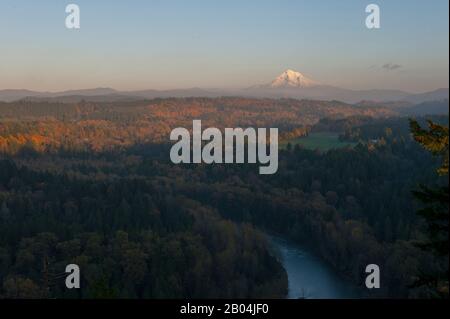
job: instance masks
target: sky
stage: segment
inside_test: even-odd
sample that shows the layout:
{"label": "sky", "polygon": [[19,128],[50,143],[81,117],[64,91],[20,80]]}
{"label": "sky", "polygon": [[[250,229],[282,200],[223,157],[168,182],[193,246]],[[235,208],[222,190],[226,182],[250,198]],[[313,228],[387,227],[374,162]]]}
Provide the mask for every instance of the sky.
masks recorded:
{"label": "sky", "polygon": [[[112,1],[94,0],[0,0],[0,89],[28,89],[44,91],[55,91],[99,87],[110,87],[121,90],[192,88],[241,88],[269,82],[286,69],[296,70],[321,83],[352,89],[398,89],[413,92],[422,92],[448,86],[449,70],[449,0],[344,0],[225,0],[116,0]],[[65,28],[65,6],[71,3],[79,5],[81,12],[81,27],[78,31]],[[366,6],[371,3],[379,4],[381,12],[381,29],[366,29]]]}

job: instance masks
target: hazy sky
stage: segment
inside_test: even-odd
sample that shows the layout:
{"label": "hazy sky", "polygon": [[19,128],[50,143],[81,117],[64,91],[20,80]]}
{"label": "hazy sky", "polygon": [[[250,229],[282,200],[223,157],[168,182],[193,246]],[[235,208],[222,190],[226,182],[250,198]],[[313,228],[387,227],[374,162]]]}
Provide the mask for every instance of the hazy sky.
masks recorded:
{"label": "hazy sky", "polygon": [[[271,1],[257,0],[193,0],[187,1],[153,0],[140,1],[62,0],[0,0],[0,89],[23,88],[38,90],[57,90],[99,87],[112,87],[118,89],[158,89],[200,87],[244,87],[268,82],[287,68],[297,70],[322,83],[354,89],[392,88],[417,92],[448,86],[449,68],[449,0],[368,0],[321,0],[275,0]],[[377,3],[381,9],[381,30],[370,30],[365,27],[365,6],[371,3]],[[65,29],[65,6],[70,3],[79,4],[81,11],[81,30]]]}

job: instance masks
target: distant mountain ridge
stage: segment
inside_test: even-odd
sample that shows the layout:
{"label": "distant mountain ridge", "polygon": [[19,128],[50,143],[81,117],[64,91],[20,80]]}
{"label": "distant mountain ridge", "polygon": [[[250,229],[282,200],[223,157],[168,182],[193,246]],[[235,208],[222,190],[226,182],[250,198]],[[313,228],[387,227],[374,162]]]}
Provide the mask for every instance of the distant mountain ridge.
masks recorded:
{"label": "distant mountain ridge", "polygon": [[[267,84],[255,86],[243,89],[209,89],[195,88],[168,90],[156,90],[120,91],[110,88],[99,88],[53,92],[39,92],[27,90],[0,90],[0,101],[9,102],[24,99],[40,99],[57,101],[82,99],[99,101],[103,99],[110,101],[163,98],[176,97],[210,97],[235,96],[261,98],[288,98],[322,100],[337,100],[348,103],[358,103],[362,101],[385,102],[396,102],[401,101],[417,104],[429,101],[441,101],[449,98],[449,88],[443,88],[418,94],[410,93],[398,90],[381,89],[367,90],[354,90],[341,88],[323,84],[306,76],[299,72],[288,69]],[[69,95],[73,99],[68,99]]]}
{"label": "distant mountain ridge", "polygon": [[393,108],[392,109],[399,112],[401,114],[409,116],[437,115],[444,114],[449,114],[449,100],[442,100],[440,101],[430,101],[424,102],[407,107]]}
{"label": "distant mountain ridge", "polygon": [[409,96],[404,100],[406,101],[414,103],[421,103],[429,101],[437,101],[448,100],[449,98],[449,89],[447,88],[441,88],[436,90],[419,94],[414,94]]}

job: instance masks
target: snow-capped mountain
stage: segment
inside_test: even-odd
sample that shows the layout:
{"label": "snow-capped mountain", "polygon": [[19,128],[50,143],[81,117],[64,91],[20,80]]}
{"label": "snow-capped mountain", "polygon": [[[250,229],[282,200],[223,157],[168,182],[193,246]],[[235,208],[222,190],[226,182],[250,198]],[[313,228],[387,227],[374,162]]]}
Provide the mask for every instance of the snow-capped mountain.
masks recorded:
{"label": "snow-capped mountain", "polygon": [[307,77],[299,72],[288,69],[271,82],[270,87],[275,88],[291,87],[298,88],[308,88],[320,85],[321,84]]}
{"label": "snow-capped mountain", "polygon": [[400,101],[404,100],[412,94],[397,90],[384,89],[378,90],[354,90],[342,88],[318,82],[310,78],[299,72],[289,69],[281,74],[272,81],[264,85],[253,86],[245,90],[247,96],[261,97],[280,98],[312,99],[315,100],[338,100],[350,103],[356,103],[363,100],[378,101]]}

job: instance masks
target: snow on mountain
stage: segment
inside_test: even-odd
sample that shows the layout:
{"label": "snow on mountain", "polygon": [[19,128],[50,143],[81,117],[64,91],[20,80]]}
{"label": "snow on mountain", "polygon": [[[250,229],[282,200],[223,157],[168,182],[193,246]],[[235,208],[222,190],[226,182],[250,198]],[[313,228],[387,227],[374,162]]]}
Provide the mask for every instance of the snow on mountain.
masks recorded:
{"label": "snow on mountain", "polygon": [[307,88],[317,86],[321,84],[307,77],[299,72],[288,69],[271,82],[270,87],[275,88],[291,87],[298,88]]}

